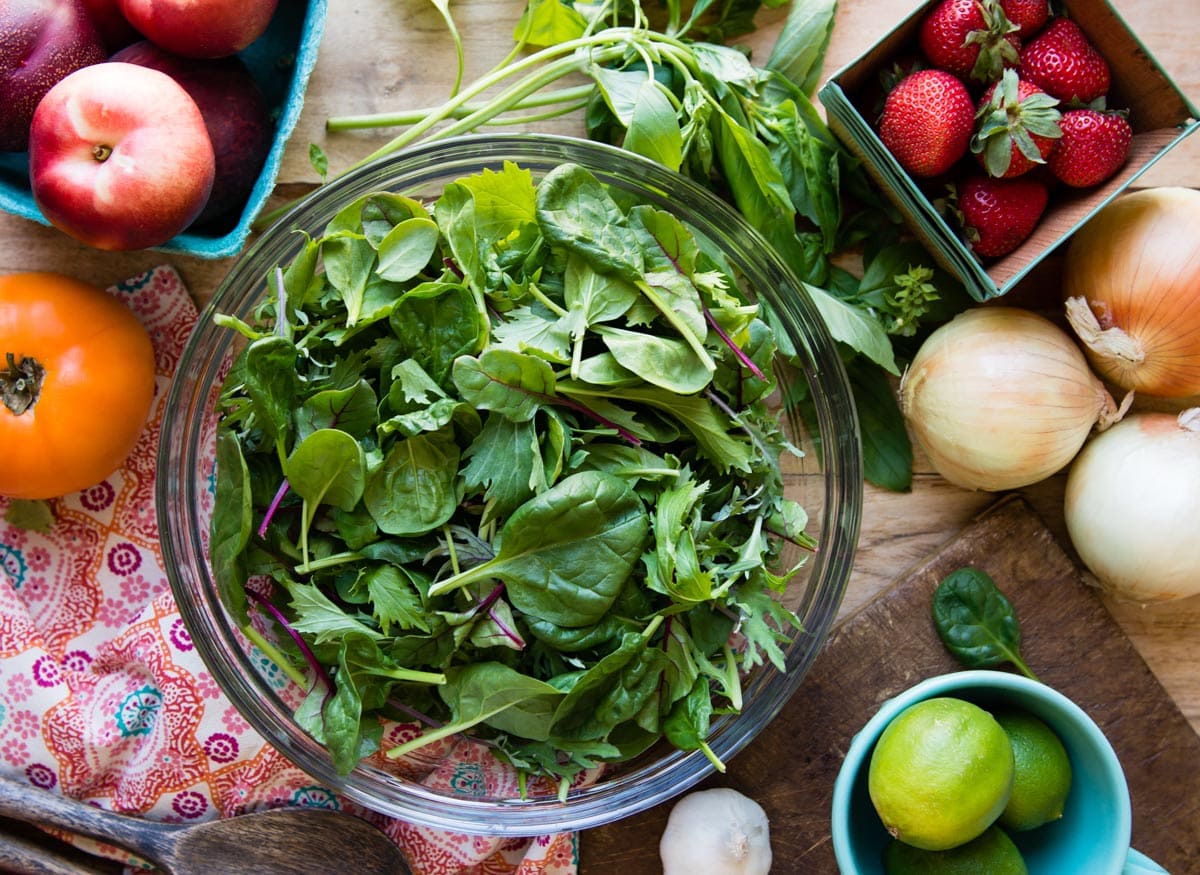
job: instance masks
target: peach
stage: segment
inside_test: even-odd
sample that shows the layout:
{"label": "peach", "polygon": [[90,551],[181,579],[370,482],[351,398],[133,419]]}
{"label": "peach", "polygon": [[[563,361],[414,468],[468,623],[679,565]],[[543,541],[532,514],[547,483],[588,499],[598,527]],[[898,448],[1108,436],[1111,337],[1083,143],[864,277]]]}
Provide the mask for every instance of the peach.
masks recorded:
{"label": "peach", "polygon": [[199,108],[178,83],[162,72],[133,64],[108,62],[82,68],[62,79],[48,92],[35,111],[30,134],[29,166],[33,198],[47,219],[60,230],[92,247],[114,250],[140,249],[161,245],[187,227],[200,214],[211,192],[215,171],[214,152]]}

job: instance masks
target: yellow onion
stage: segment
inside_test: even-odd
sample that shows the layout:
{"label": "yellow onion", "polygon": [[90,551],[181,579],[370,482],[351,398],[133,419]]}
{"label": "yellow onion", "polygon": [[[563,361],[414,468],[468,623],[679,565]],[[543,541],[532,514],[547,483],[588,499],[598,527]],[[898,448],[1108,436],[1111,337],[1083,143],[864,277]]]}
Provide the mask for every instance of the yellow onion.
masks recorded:
{"label": "yellow onion", "polygon": [[1066,484],[1064,515],[1069,536],[1082,561],[1107,591],[1122,598],[1142,602],[1174,600],[1200,593],[1200,409],[1193,408],[1176,415],[1158,412],[1134,413],[1088,443],[1073,462]]}
{"label": "yellow onion", "polygon": [[1104,429],[1124,415],[1131,397],[1119,407],[1101,382],[1090,370],[1083,355],[1068,333],[1043,316],[1020,308],[985,306],[966,310],[932,332],[922,345],[900,382],[900,406],[913,434],[937,472],[952,483],[965,488],[993,491],[1018,488],[1040,481],[1060,470],[1075,456],[1094,427]]}
{"label": "yellow onion", "polygon": [[1200,393],[1200,190],[1164,186],[1123,195],[1106,206],[1072,237],[1063,274],[1068,318],[1097,374],[1120,388],[1166,398],[1180,398]]}

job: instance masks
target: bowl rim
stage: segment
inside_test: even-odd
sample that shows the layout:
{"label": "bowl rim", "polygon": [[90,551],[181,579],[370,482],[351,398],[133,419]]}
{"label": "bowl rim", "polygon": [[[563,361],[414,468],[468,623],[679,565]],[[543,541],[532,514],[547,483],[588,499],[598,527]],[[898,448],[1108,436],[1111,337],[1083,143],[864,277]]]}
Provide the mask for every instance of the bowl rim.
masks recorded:
{"label": "bowl rim", "polygon": [[[419,144],[360,166],[311,194],[286,213],[239,258],[202,311],[178,365],[194,369],[187,377],[209,387],[233,339],[225,328],[215,347],[200,352],[216,313],[228,307],[237,289],[261,288],[262,276],[248,271],[284,250],[296,227],[320,227],[345,201],[374,190],[412,188],[430,167],[440,179],[464,164],[477,171],[480,164],[580,161],[594,171],[613,165],[630,178],[624,186],[654,193],[665,205],[672,191],[684,188],[705,207],[704,220],[712,227],[732,222],[769,267],[771,278],[797,294],[771,301],[786,322],[813,329],[803,337],[808,381],[828,391],[813,393],[823,464],[822,541],[842,548],[821,550],[811,558],[813,582],[798,613],[812,619],[788,650],[784,683],[769,683],[780,673],[768,665],[745,691],[745,707],[736,719],[714,720],[710,745],[726,763],[775,717],[798,687],[830,631],[849,580],[860,527],[863,494],[861,444],[849,382],[834,341],[802,283],[763,238],[730,205],[674,170],[616,147],[567,135],[515,133],[461,136]],[[638,782],[644,768],[592,787],[573,787],[565,803],[551,796],[501,802],[443,795],[406,780],[402,797],[383,799],[363,788],[363,765],[346,777],[337,774],[320,744],[285,731],[291,725],[263,695],[269,694],[243,651],[236,649],[232,663],[210,635],[232,636],[233,632],[209,587],[195,579],[195,569],[171,559],[200,557],[198,531],[177,532],[172,510],[180,500],[187,514],[197,506],[197,476],[185,478],[180,490],[171,489],[169,471],[199,471],[196,450],[167,432],[200,413],[194,399],[185,397],[185,379],[171,380],[159,451],[156,502],[166,573],[184,621],[202,658],[218,685],[251,726],[298,767],[346,797],[372,810],[434,828],[473,834],[527,836],[593,827],[636,813],[678,795],[713,773],[713,765],[701,751],[672,751],[656,762],[655,780]],[[260,704],[267,712],[243,708],[247,700]],[[601,181],[623,181],[602,170]]]}

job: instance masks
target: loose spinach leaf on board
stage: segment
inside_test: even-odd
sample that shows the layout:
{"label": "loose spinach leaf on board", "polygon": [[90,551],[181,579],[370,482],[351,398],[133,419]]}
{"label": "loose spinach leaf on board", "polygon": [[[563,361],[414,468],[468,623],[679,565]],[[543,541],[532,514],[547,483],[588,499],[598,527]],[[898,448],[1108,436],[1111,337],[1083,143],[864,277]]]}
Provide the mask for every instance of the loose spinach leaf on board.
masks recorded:
{"label": "loose spinach leaf on board", "polygon": [[1011,603],[987,573],[972,567],[964,567],[951,572],[936,588],[932,602],[932,615],[938,633],[948,650],[967,667],[980,668],[1012,663],[1023,675],[1037,679],[1020,654],[1021,634],[1017,616]]}

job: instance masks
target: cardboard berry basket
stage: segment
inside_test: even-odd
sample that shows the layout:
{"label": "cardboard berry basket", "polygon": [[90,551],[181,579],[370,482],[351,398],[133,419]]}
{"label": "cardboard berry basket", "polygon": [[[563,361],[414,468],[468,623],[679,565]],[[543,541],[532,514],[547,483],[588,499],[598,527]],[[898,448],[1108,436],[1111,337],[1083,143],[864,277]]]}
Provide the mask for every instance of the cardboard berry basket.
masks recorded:
{"label": "cardboard berry basket", "polygon": [[[1006,294],[1035,266],[1100,209],[1195,129],[1200,112],[1170,79],[1107,0],[1062,0],[1061,9],[1076,22],[1111,67],[1111,83],[1106,105],[1112,109],[1127,109],[1134,135],[1127,161],[1114,177],[1094,188],[1078,190],[1059,185],[1051,188],[1049,205],[1033,234],[1011,254],[982,262],[968,247],[957,228],[943,214],[937,201],[944,199],[951,177],[918,182],[901,167],[878,137],[875,125],[884,96],[880,74],[898,64],[919,59],[918,34],[922,19],[937,3],[932,0],[921,5],[869,50],[834,74],[818,94],[832,130],[864,163],[866,169],[906,218],[911,228],[942,265],[959,277],[975,300],[983,301]],[[982,89],[972,87],[973,98]]]}
{"label": "cardboard berry basket", "polygon": [[[236,255],[241,252],[251,232],[251,226],[272,192],[278,175],[285,147],[299,119],[310,74],[315,63],[326,20],[327,0],[285,1],[280,3],[266,31],[239,54],[262,91],[274,124],[271,146],[255,184],[240,212],[219,226],[200,230],[187,229],[155,250],[215,259]],[[0,209],[45,225],[49,224],[38,208],[31,191],[28,175],[28,152],[0,152]]]}

